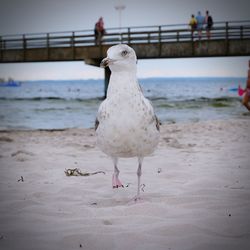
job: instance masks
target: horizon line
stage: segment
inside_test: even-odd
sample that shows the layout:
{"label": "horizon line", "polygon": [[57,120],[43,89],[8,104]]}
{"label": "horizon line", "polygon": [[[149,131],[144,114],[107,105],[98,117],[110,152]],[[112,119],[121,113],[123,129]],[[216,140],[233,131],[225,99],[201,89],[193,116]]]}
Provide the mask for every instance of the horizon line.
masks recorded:
{"label": "horizon line", "polygon": [[[247,78],[247,76],[160,76],[158,77],[152,76],[148,77],[138,77],[137,79],[141,80],[150,79],[168,79],[177,78],[181,79],[188,78]],[[14,78],[14,81],[28,81],[26,82],[37,81],[87,81],[92,80],[97,81],[101,80],[102,81],[105,79],[103,78],[82,78],[72,79],[68,78],[70,79],[35,79],[31,80],[27,79],[23,80],[18,79],[16,80]]]}

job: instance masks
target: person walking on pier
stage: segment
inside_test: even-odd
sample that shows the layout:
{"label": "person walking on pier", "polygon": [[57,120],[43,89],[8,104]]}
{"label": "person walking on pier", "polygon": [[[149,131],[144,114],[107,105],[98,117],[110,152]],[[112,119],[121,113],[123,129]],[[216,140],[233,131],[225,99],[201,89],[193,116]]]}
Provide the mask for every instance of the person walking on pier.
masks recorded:
{"label": "person walking on pier", "polygon": [[189,26],[191,27],[191,33],[193,39],[193,34],[197,27],[197,21],[194,15],[192,13],[191,18],[189,22]]}
{"label": "person walking on pier", "polygon": [[202,34],[203,26],[205,22],[205,17],[201,15],[201,13],[202,12],[198,11],[198,15],[196,16],[197,24],[197,28],[199,40],[201,40]]}
{"label": "person walking on pier", "polygon": [[209,15],[209,11],[207,9],[205,19],[206,27],[206,31],[207,37],[209,40],[211,36],[211,32],[210,31],[213,25],[213,20],[211,15]]}

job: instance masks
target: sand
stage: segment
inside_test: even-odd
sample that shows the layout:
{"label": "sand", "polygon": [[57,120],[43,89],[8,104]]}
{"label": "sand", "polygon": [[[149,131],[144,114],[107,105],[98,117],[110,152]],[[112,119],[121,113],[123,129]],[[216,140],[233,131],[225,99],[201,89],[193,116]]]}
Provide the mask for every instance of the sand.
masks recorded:
{"label": "sand", "polygon": [[[142,201],[133,202],[137,185],[137,159],[123,159],[119,160],[120,178],[125,187],[112,190],[111,181],[113,169],[112,161],[95,146],[94,129],[72,129],[61,131],[0,131],[0,249],[9,250],[43,250],[98,249],[102,250],[121,249],[177,250],[190,249],[228,249],[250,249],[250,120],[248,116],[238,120],[195,122],[197,123],[164,124],[161,129],[161,141],[155,153],[144,159],[142,181]],[[78,168],[83,172],[105,171],[105,173],[88,176],[66,176],[64,170],[68,168]]]}

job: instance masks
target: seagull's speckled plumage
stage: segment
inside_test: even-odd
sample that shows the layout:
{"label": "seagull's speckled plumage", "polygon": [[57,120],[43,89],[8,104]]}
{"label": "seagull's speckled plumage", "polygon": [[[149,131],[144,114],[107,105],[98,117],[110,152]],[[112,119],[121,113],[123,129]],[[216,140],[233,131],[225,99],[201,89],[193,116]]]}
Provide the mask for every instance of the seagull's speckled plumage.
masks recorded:
{"label": "seagull's speckled plumage", "polygon": [[117,167],[118,158],[123,157],[138,157],[139,161],[138,173],[138,189],[137,198],[139,195],[142,158],[154,152],[159,140],[159,123],[152,106],[149,100],[144,97],[137,80],[136,71],[137,67],[136,64],[137,60],[135,52],[132,48],[124,44],[120,44],[111,47],[107,52],[107,57],[102,61],[101,66],[110,66],[111,74],[109,85],[107,92],[107,97],[101,104],[98,111],[96,122],[96,126],[97,144],[103,152],[112,157],[114,162],[115,168],[113,179],[113,186],[118,187],[122,185],[118,178],[119,171]]}

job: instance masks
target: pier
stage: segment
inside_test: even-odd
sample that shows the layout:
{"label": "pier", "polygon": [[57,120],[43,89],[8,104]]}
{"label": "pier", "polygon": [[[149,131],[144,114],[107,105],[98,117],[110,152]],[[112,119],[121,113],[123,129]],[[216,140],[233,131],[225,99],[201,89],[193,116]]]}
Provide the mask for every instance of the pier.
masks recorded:
{"label": "pier", "polygon": [[[0,63],[48,62],[69,61],[83,61],[87,64],[96,66],[100,66],[100,61],[104,58],[109,47],[118,43],[126,43],[134,49],[139,59],[180,58],[211,57],[242,56],[250,56],[250,21],[228,21],[226,22],[215,22],[211,31],[211,36],[209,40],[206,36],[205,26],[204,25],[203,36],[200,41],[195,31],[193,37],[191,31],[187,24],[151,26],[116,28],[106,29],[106,34],[104,35],[100,44],[96,44],[93,30],[44,33],[13,35],[5,35],[0,37]],[[109,69],[105,69],[105,94],[107,89],[110,73]]]}

